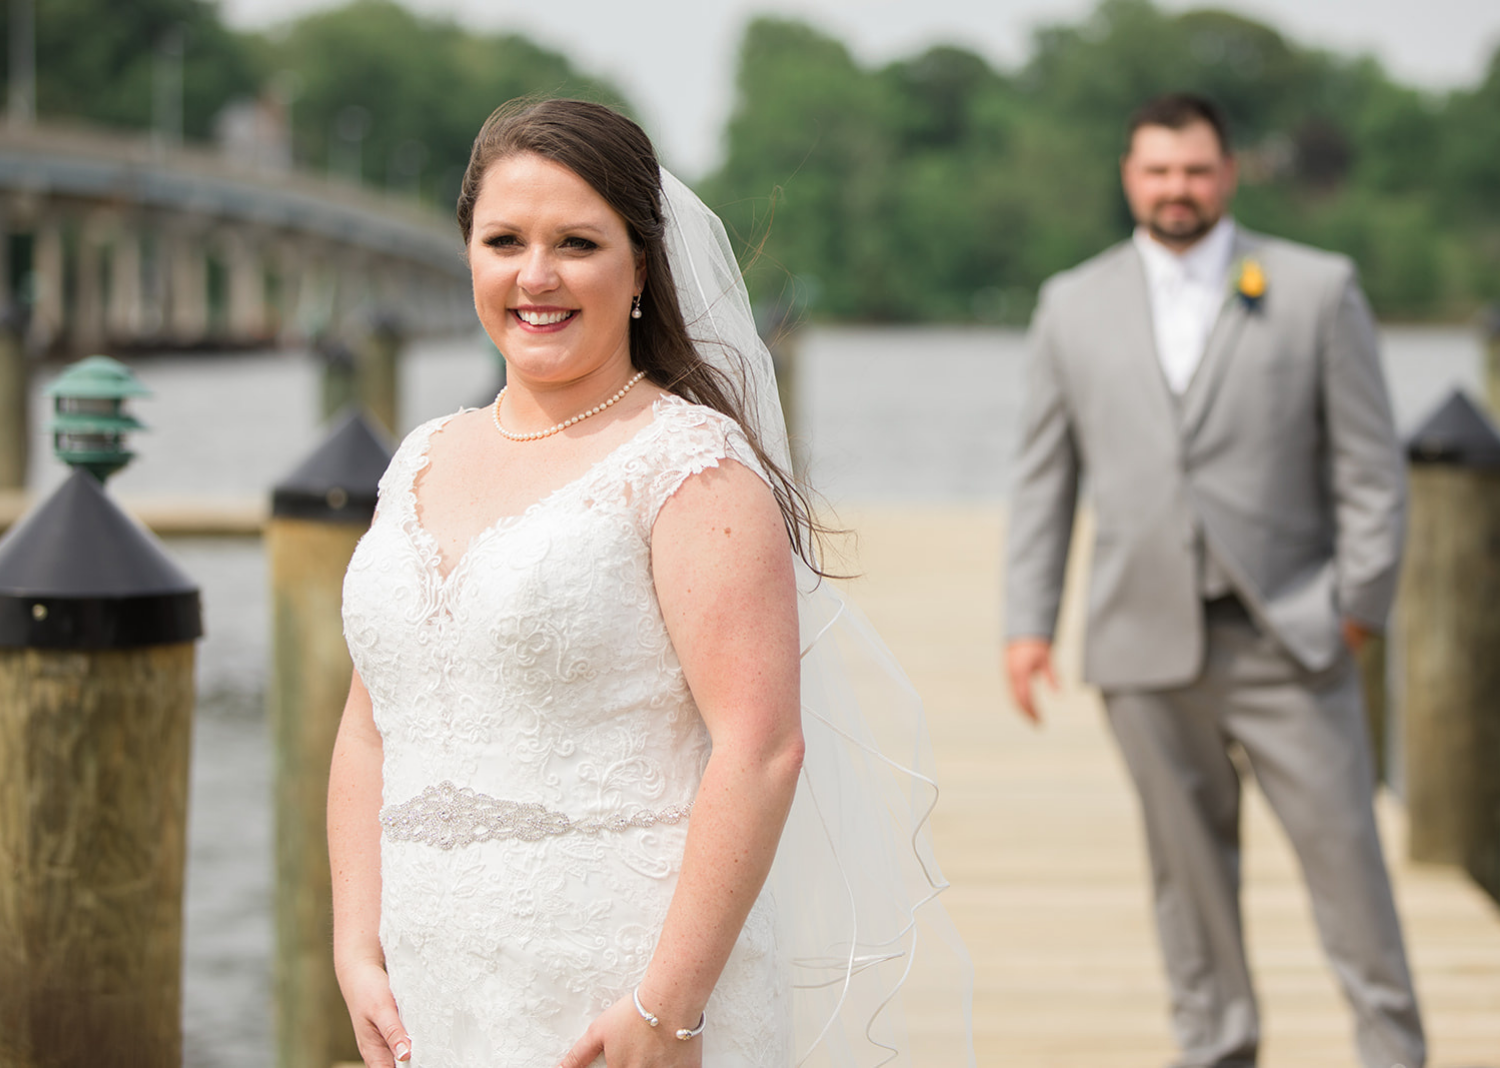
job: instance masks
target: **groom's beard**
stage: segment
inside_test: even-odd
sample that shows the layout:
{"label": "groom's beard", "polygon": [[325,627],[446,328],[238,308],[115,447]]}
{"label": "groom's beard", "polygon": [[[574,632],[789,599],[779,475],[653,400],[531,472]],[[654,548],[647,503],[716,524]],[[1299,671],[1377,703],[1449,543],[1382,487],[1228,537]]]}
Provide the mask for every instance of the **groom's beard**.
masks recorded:
{"label": "groom's beard", "polygon": [[[1219,220],[1219,216],[1212,214],[1196,201],[1181,199],[1161,202],[1154,207],[1147,221],[1147,227],[1152,236],[1163,244],[1183,246],[1190,245],[1208,233]],[[1189,210],[1169,215],[1163,210],[1168,207],[1184,208]]]}

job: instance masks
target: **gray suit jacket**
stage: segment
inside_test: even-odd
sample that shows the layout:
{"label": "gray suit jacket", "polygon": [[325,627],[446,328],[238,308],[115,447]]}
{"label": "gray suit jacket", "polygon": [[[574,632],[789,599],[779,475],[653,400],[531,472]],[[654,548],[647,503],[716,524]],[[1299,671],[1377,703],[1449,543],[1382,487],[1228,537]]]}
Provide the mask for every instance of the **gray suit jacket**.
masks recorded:
{"label": "gray suit jacket", "polygon": [[1090,586],[1085,678],[1106,690],[1169,688],[1195,679],[1204,659],[1201,559],[1208,552],[1260,624],[1309,670],[1329,667],[1341,652],[1340,616],[1382,627],[1394,594],[1403,532],[1404,464],[1378,359],[1375,326],[1348,259],[1239,230],[1234,263],[1250,255],[1265,269],[1267,292],[1253,308],[1236,294],[1228,294],[1194,378],[1180,399],[1169,391],[1157,359],[1144,266],[1129,241],[1051,279],[1043,288],[1031,332],[1031,364],[1008,539],[1006,636],[1052,636],[1080,482],[1084,474],[1098,523]]}

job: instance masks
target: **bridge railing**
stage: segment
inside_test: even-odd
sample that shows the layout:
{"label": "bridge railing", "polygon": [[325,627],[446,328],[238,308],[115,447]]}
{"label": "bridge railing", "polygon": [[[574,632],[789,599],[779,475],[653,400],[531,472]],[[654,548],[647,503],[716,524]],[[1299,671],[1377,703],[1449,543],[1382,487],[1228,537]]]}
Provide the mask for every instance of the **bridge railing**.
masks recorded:
{"label": "bridge railing", "polygon": [[24,331],[31,350],[188,348],[285,344],[361,331],[368,322],[397,320],[411,334],[472,328],[467,269],[456,224],[417,202],[302,172],[245,166],[215,152],[192,148],[165,149],[145,138],[81,128],[35,127],[0,134],[0,231],[6,239],[0,261],[0,291],[29,315]]}

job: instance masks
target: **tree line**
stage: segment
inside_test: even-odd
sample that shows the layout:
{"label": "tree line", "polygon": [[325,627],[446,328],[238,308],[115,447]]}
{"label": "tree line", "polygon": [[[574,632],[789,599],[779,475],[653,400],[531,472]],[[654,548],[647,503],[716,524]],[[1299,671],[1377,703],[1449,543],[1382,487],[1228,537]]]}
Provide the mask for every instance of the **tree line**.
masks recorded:
{"label": "tree line", "polygon": [[[842,42],[801,21],[761,17],[744,32],[722,166],[697,184],[754,260],[747,277],[759,305],[784,312],[836,320],[1025,322],[1040,281],[1125,237],[1131,224],[1116,179],[1125,118],[1136,103],[1163,89],[1194,89],[1220,100],[1231,117],[1243,171],[1235,215],[1246,225],[1352,255],[1376,310],[1387,319],[1455,319],[1500,296],[1500,49],[1477,86],[1445,93],[1424,92],[1396,82],[1371,57],[1339,55],[1300,45],[1264,23],[1219,11],[1163,12],[1147,0],[1104,0],[1086,19],[1037,31],[1028,61],[1004,71],[970,50],[948,45],[877,67],[861,65]],[[631,109],[618,89],[519,35],[479,33],[411,13],[393,0],[358,0],[264,33],[236,33],[206,0],[48,0],[36,12],[39,114],[130,127],[149,126],[163,42],[180,41],[185,135],[207,139],[220,108],[237,97],[271,98],[289,112],[295,159],[309,167],[356,166],[365,182],[411,191],[445,208],[451,205],[474,132],[496,103],[526,93],[581,95]]]}
{"label": "tree line", "polygon": [[[416,195],[451,211],[475,132],[498,103],[527,94],[579,96],[630,109],[622,94],[604,80],[579,71],[566,57],[517,34],[472,32],[449,20],[421,17],[392,0],[355,0],[264,32],[239,32],[226,25],[211,0],[34,0],[38,116],[42,121],[75,120],[128,129],[148,129],[159,121],[154,99],[162,66],[180,55],[183,136],[189,141],[212,141],[217,118],[228,103],[259,100],[289,121],[294,161],[301,166]],[[9,30],[0,19],[0,39]]]}
{"label": "tree line", "polygon": [[1117,182],[1124,122],[1136,104],[1165,89],[1191,89],[1218,99],[1231,117],[1243,174],[1235,215],[1244,225],[1353,255],[1375,309],[1386,319],[1456,318],[1500,294],[1500,50],[1479,86],[1441,95],[1397,84],[1373,58],[1342,56],[1300,46],[1265,24],[1215,10],[1168,15],[1145,0],[1106,0],[1083,23],[1042,29],[1025,66],[1007,73],[961,47],[942,47],[874,69],[860,66],[842,43],[803,23],[769,18],[752,23],[742,43],[726,162],[704,187],[737,232],[765,241],[751,284],[760,299],[804,302],[814,314],[847,319],[1025,321],[1040,281],[1125,237],[1132,225]]}

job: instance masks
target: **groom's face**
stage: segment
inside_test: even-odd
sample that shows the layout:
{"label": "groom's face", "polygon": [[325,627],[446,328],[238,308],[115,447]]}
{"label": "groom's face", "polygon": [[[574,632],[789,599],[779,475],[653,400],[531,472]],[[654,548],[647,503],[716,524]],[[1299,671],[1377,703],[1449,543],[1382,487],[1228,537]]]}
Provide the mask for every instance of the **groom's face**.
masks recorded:
{"label": "groom's face", "polygon": [[1237,169],[1234,157],[1225,153],[1211,124],[1196,121],[1178,130],[1158,125],[1143,125],[1134,132],[1128,153],[1122,161],[1122,180],[1126,197],[1136,221],[1162,243],[1179,251],[1189,247],[1206,234],[1221,219],[1236,187]]}

